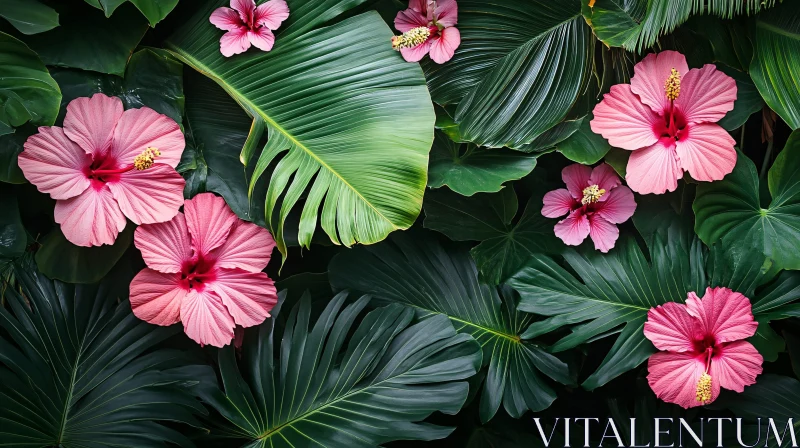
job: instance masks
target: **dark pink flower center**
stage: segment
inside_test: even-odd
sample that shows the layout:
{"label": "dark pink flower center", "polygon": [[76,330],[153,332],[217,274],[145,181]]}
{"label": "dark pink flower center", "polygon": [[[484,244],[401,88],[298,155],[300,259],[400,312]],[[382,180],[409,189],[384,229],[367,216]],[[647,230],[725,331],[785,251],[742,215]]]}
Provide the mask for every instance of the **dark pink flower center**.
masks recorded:
{"label": "dark pink flower center", "polygon": [[91,159],[91,163],[84,168],[84,173],[91,182],[92,187],[97,190],[101,189],[106,183],[118,181],[121,173],[128,171],[133,168],[133,165],[126,169],[119,164],[116,158],[107,153],[94,154],[86,156]]}
{"label": "dark pink flower center", "polygon": [[660,139],[667,140],[664,144],[671,144],[678,141],[685,140],[688,136],[688,130],[686,118],[682,111],[673,105],[664,111],[663,119],[656,122],[653,126],[653,130]]}
{"label": "dark pink flower center", "polygon": [[181,270],[181,275],[180,286],[186,291],[194,289],[198,292],[202,292],[208,283],[213,282],[216,278],[215,259],[195,255],[195,256],[183,263]]}

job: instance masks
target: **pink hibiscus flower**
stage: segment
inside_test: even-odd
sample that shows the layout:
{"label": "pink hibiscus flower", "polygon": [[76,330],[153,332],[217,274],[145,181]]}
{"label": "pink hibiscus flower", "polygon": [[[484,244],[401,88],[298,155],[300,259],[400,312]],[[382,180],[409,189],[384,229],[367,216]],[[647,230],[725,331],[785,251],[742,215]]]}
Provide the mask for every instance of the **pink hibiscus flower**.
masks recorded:
{"label": "pink hibiscus flower", "polygon": [[221,53],[226,57],[245,52],[252,45],[263,51],[270,51],[273,47],[275,38],[272,31],[278,29],[283,21],[289,17],[289,8],[284,0],[271,0],[256,7],[255,0],[231,0],[231,8],[225,7],[217,8],[210,16],[210,22],[221,30],[227,31],[220,40]]}
{"label": "pink hibiscus flower", "polygon": [[56,199],[55,218],[69,242],[81,246],[93,246],[113,243],[126,224],[126,217],[138,225],[167,221],[176,215],[183,200],[184,179],[175,171],[185,145],[184,137],[175,121],[146,107],[123,111],[123,105],[119,98],[96,94],[90,98],[86,97],[73,100],[68,105],[63,127],[40,127],[38,133],[28,138],[19,157],[19,165],[25,177],[41,191]]}
{"label": "pink hibiscus flower", "polygon": [[614,85],[594,110],[594,118],[590,123],[592,130],[607,139],[612,146],[634,151],[628,161],[626,179],[628,184],[635,192],[660,194],[677,189],[677,182],[686,170],[696,181],[718,181],[732,171],[736,162],[735,141],[717,122],[733,109],[738,92],[735,81],[709,64],[699,69],[689,70],[684,55],[674,51],[663,51],[646,57],[634,67],[635,74],[630,84]]}
{"label": "pink hibiscus flower", "polygon": [[272,280],[262,270],[267,266],[275,243],[269,232],[265,229],[237,218],[232,212],[223,199],[210,193],[204,193],[184,202],[184,213],[179,213],[169,222],[140,226],[135,233],[134,241],[148,267],[136,275],[130,286],[130,300],[134,315],[152,324],[167,326],[182,321],[186,335],[202,345],[224,346],[233,340],[235,326],[250,327],[263,322],[277,301],[276,289]]}
{"label": "pink hibiscus flower", "polygon": [[742,340],[754,335],[758,325],[754,320],[749,299],[741,294],[726,288],[707,288],[704,298],[700,299],[694,292],[690,292],[685,305],[672,302],[650,309],[643,333],[661,352],[651,355],[648,364],[648,382],[659,398],[686,408],[700,406],[713,402],[718,396],[721,388],[742,392],[744,387],[755,383],[755,379],[762,371],[763,358],[751,343]]}
{"label": "pink hibiscus flower", "polygon": [[395,21],[395,28],[404,34],[392,37],[392,47],[396,50],[400,51],[404,59],[409,62],[419,62],[426,54],[430,54],[431,59],[438,64],[442,64],[450,60],[461,42],[460,32],[454,27],[457,22],[457,4],[455,0],[410,0],[408,9],[398,12]]}
{"label": "pink hibiscus flower", "polygon": [[629,188],[622,186],[617,175],[609,165],[602,164],[594,168],[579,164],[573,164],[562,169],[562,178],[567,188],[548,192],[543,198],[542,215],[551,219],[569,214],[566,218],[558,222],[555,227],[555,233],[565,244],[575,246],[581,244],[587,236],[591,237],[596,249],[605,253],[614,247],[620,233],[616,225],[627,221],[633,214],[636,208],[633,194]]}

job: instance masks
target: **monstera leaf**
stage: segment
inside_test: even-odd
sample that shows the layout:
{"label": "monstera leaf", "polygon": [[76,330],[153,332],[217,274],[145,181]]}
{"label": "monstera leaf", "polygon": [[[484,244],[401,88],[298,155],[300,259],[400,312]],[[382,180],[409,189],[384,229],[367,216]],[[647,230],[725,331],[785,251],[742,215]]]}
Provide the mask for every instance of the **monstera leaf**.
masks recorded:
{"label": "monstera leaf", "polygon": [[748,157],[739,152],[735,169],[721,181],[699,184],[693,207],[697,217],[695,230],[700,238],[709,245],[721,240],[758,250],[766,257],[774,260],[780,267],[788,269],[800,269],[800,254],[796,249],[800,242],[800,159],[800,131],[794,131],[790,137],[783,151],[779,154],[769,172],[768,185],[772,200],[767,208],[762,208],[759,180],[755,165]]}
{"label": "monstera leaf", "polygon": [[[323,228],[333,242],[349,246],[357,242],[372,243],[382,240],[392,231],[409,227],[420,212],[425,185],[428,156],[432,143],[435,115],[419,65],[406,63],[389,45],[392,32],[377,13],[371,12],[351,17],[324,28],[314,28],[361,1],[297,0],[288,2],[292,14],[270,52],[253,51],[230,58],[223,57],[219,50],[219,38],[223,34],[208,22],[209,14],[224,1],[218,0],[197,5],[197,14],[166,45],[184,62],[217,82],[255,119],[251,141],[258,141],[259,131],[266,131],[270,139],[255,162],[254,173],[250,181],[251,190],[270,164],[276,163],[270,179],[265,201],[266,221],[276,238],[279,247],[285,254],[284,223],[289,212],[308,189],[299,224],[299,241],[304,247],[309,245],[319,216]],[[248,149],[241,159],[251,164],[252,151]]]}
{"label": "monstera leaf", "polygon": [[243,440],[241,446],[300,447],[336,446],[372,447],[398,439],[429,440],[444,438],[454,429],[417,423],[435,411],[456,414],[467,399],[468,385],[463,379],[473,376],[480,364],[480,347],[470,336],[457,333],[446,318],[438,315],[412,324],[413,311],[397,303],[369,312],[353,330],[354,323],[370,299],[366,296],[345,307],[346,296],[343,292],[331,300],[310,328],[311,302],[307,295],[290,311],[284,330],[279,329],[275,316],[247,335],[241,366],[237,366],[233,349],[229,347],[220,351],[219,362],[224,391],[216,389],[203,394],[205,399],[230,422],[218,436]]}
{"label": "monstera leaf", "polygon": [[520,340],[521,331],[532,321],[532,316],[516,311],[517,297],[509,288],[500,289],[479,282],[476,268],[466,251],[459,250],[447,251],[427,235],[409,235],[402,233],[379,245],[354,249],[336,256],[330,263],[329,272],[333,286],[338,289],[347,288],[367,293],[383,301],[401,303],[413,308],[420,318],[448,317],[460,332],[472,335],[483,347],[483,364],[488,369],[480,400],[480,418],[484,423],[493,417],[502,403],[511,416],[519,418],[528,410],[539,411],[548,407],[556,397],[554,391],[540,373],[564,384],[573,383],[566,364],[543,350],[537,342]]}
{"label": "monstera leaf", "polygon": [[33,447],[96,448],[112,446],[165,447],[170,443],[182,446],[194,446],[182,433],[157,423],[163,421],[201,426],[192,415],[206,411],[193,397],[199,382],[214,381],[210,367],[194,365],[184,352],[155,347],[179,329],[175,327],[154,327],[133,316],[125,298],[128,282],[112,276],[99,285],[71,285],[49,280],[27,267],[14,272],[22,292],[8,288],[5,295],[9,308],[0,308],[0,324],[4,331],[0,341],[0,418],[2,424],[2,444],[17,447]]}
{"label": "monstera leaf", "polygon": [[464,139],[482,146],[521,148],[562,121],[580,94],[587,81],[594,47],[591,31],[580,15],[581,10],[579,0],[508,0],[500,2],[488,2],[480,0],[459,0],[458,26],[462,40],[452,60],[442,65],[426,63],[426,72],[433,99],[443,105],[458,103],[454,117]]}

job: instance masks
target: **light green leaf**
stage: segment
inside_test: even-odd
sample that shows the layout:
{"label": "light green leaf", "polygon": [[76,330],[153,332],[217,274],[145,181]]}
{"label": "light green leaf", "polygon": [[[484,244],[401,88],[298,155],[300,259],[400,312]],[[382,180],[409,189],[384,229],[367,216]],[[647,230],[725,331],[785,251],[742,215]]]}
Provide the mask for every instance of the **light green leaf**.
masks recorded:
{"label": "light green leaf", "polygon": [[543,350],[536,342],[521,340],[519,335],[532,320],[532,316],[516,311],[517,297],[509,288],[498,288],[479,282],[477,268],[464,250],[446,250],[427,235],[402,232],[392,236],[390,240],[374,246],[363,246],[339,254],[330,262],[329,271],[332,284],[337,290],[346,288],[366,293],[382,301],[402,303],[414,309],[420,318],[448,317],[460,332],[472,335],[483,346],[483,364],[488,370],[479,405],[480,420],[484,423],[493,417],[501,404],[512,417],[519,418],[528,410],[539,411],[548,407],[556,397],[554,391],[541,374],[565,384],[573,383],[566,364]]}
{"label": "light green leaf", "polygon": [[459,125],[464,139],[482,146],[521,148],[563,120],[587,83],[594,48],[591,32],[581,16],[579,0],[550,1],[544,0],[509,0],[501,2],[488,2],[477,0],[459,0],[458,28],[461,34],[461,44],[452,60],[442,65],[425,62],[426,72],[434,101],[443,105],[458,103],[454,118]]}
{"label": "light green leaf", "polygon": [[481,148],[471,143],[456,143],[445,136],[441,131],[437,131],[433,148],[430,155],[428,187],[437,188],[447,185],[450,189],[465,196],[471,196],[476,193],[483,192],[496,192],[504,188],[503,183],[522,178],[531,172],[536,165],[537,160],[535,155],[530,155],[507,149],[497,149]]}
{"label": "light green leaf", "polygon": [[581,124],[577,131],[565,140],[556,145],[556,149],[560,152],[567,158],[572,161],[587,165],[591,165],[602,159],[612,148],[606,139],[592,131],[590,127],[590,122],[594,116],[590,115],[581,119]]}
{"label": "light green leaf", "polygon": [[800,23],[796,19],[800,12],[800,2],[785,1],[781,5],[759,16],[756,23],[755,40],[755,53],[749,70],[753,81],[767,104],[793,129],[800,129],[800,90],[797,83],[800,78]]}
{"label": "light green leaf", "polygon": [[229,421],[223,433],[226,437],[240,439],[247,447],[266,446],[283,448],[321,446],[375,447],[394,440],[431,440],[445,438],[453,429],[419,422],[437,410],[452,415],[459,411],[467,397],[468,385],[464,380],[475,374],[481,360],[480,347],[471,336],[456,333],[451,323],[441,315],[412,324],[413,311],[396,303],[367,313],[353,329],[355,320],[370,300],[364,297],[345,307],[346,292],[332,298],[315,322],[311,321],[311,300],[306,296],[289,312],[285,327],[275,325],[275,316],[244,337],[251,343],[245,345],[241,363],[237,364],[233,348],[227,347],[219,352],[220,372],[225,389],[208,391],[201,397]]}
{"label": "light green leaf", "polygon": [[751,160],[739,152],[735,169],[721,181],[699,184],[693,207],[696,217],[695,231],[706,244],[711,245],[722,239],[750,248],[756,249],[766,257],[772,259],[781,267],[787,269],[800,269],[800,254],[796,249],[800,243],[800,177],[800,132],[795,131],[789,138],[784,149],[778,156],[769,172],[769,191],[773,199],[767,208],[762,208],[759,193],[759,181],[755,166]]}
{"label": "light green leaf", "polygon": [[19,31],[24,34],[29,35],[44,32],[59,26],[59,14],[53,9],[44,5],[36,0],[3,0],[0,4],[0,16],[7,20]]}
{"label": "light green leaf", "polygon": [[368,244],[379,241],[392,231],[409,227],[420,211],[425,186],[428,155],[432,142],[435,117],[422,73],[417,65],[407,63],[387,45],[392,33],[377,13],[365,13],[314,31],[307,30],[341,9],[342,4],[329,0],[311,8],[310,3],[293,10],[294,18],[278,36],[273,50],[267,53],[252,51],[226,59],[219,52],[220,32],[208,24],[208,17],[219,1],[204,4],[186,26],[168,41],[167,45],[178,57],[222,86],[267,132],[269,140],[255,164],[255,171],[250,184],[251,190],[272,161],[277,163],[271,176],[265,202],[267,223],[285,255],[284,221],[308,189],[299,224],[299,243],[308,248],[319,216],[323,228],[333,242],[349,246],[357,242]]}

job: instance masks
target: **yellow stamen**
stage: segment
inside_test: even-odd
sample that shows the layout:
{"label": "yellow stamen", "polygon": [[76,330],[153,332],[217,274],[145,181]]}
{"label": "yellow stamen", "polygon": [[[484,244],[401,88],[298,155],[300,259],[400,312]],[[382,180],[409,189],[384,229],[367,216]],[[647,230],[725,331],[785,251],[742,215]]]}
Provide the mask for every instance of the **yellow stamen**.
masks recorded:
{"label": "yellow stamen", "polygon": [[399,51],[400,49],[407,48],[412,48],[422,44],[430,37],[430,30],[426,27],[420,27],[414,28],[406,32],[399,36],[392,36],[392,48]]}
{"label": "yellow stamen", "polygon": [[150,168],[154,163],[155,158],[161,155],[160,151],[154,147],[147,147],[141,154],[137,155],[134,159],[134,168],[137,170],[144,170]]}
{"label": "yellow stamen", "polygon": [[597,202],[607,191],[603,189],[600,189],[598,185],[593,185],[583,189],[583,197],[581,203],[584,205]]}
{"label": "yellow stamen", "polygon": [[679,72],[673,67],[670,75],[665,82],[665,88],[666,98],[670,100],[675,100],[679,97],[680,91],[681,77]]}
{"label": "yellow stamen", "polygon": [[697,383],[696,390],[696,401],[703,403],[710,402],[712,398],[712,377],[707,373],[703,373]]}

